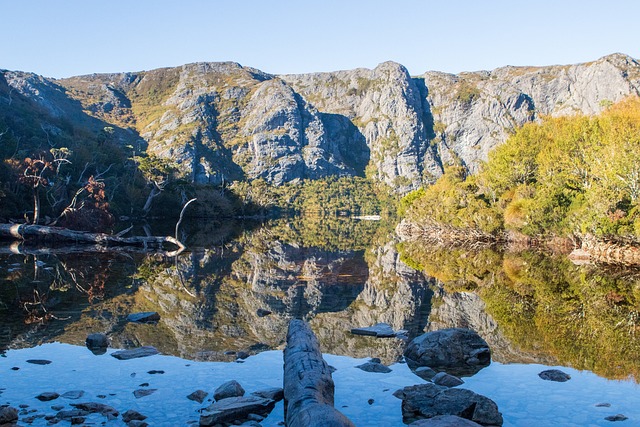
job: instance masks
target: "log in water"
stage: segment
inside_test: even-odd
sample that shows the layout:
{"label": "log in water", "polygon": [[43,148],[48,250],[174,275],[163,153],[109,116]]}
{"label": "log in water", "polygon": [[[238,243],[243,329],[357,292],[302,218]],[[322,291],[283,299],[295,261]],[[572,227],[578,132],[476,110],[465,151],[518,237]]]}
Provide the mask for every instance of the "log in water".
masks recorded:
{"label": "log in water", "polygon": [[308,324],[301,320],[295,319],[290,321],[287,337],[287,345],[284,351],[284,394],[285,422],[288,427],[305,427],[309,426],[322,427],[354,427],[354,424],[334,407],[334,384],[329,367],[322,357],[317,339]]}

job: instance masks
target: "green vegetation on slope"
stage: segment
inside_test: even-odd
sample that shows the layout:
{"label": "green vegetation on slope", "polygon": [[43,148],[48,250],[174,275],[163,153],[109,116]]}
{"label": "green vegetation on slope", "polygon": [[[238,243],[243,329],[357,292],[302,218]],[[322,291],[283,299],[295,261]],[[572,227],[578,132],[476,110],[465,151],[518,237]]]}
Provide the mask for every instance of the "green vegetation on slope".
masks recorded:
{"label": "green vegetation on slope", "polygon": [[466,176],[462,167],[450,166],[435,185],[407,197],[402,204],[407,220],[417,224],[439,223],[460,228],[472,228],[495,234],[505,231],[512,231],[531,236],[544,235],[582,235],[589,233],[601,236],[614,235],[640,238],[640,213],[638,207],[640,196],[640,98],[632,97],[610,107],[600,115],[593,117],[579,116],[545,119],[541,124],[528,124],[519,129],[507,142],[494,150],[478,175]]}

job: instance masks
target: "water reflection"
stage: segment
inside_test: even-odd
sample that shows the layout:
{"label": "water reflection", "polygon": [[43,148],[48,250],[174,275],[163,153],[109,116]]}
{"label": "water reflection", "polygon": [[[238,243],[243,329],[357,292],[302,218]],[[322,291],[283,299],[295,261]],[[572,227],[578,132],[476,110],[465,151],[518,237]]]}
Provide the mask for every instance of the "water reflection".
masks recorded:
{"label": "water reflection", "polygon": [[429,275],[438,278],[440,290],[434,299],[434,308],[431,318],[433,328],[470,325],[479,331],[492,347],[497,360],[505,362],[534,362],[569,366],[582,370],[589,370],[607,378],[618,379],[633,376],[637,382],[640,372],[640,286],[638,270],[614,268],[610,266],[575,265],[563,256],[530,251],[513,252],[471,251],[460,249],[427,248],[414,245],[405,245],[402,250],[405,261]]}
{"label": "water reflection", "polygon": [[[237,352],[253,353],[283,347],[288,319],[298,316],[309,320],[325,352],[354,357],[378,357],[388,364],[400,359],[405,343],[399,339],[379,339],[352,335],[349,329],[387,322],[395,329],[407,329],[410,337],[443,327],[469,327],[478,331],[492,347],[494,361],[564,365],[590,370],[608,378],[639,377],[640,347],[635,336],[639,330],[640,288],[637,271],[575,266],[564,258],[533,252],[513,253],[430,248],[408,244],[397,246],[389,229],[373,222],[318,218],[302,218],[259,224],[185,224],[182,238],[191,249],[172,259],[159,254],[111,252],[78,252],[77,247],[42,251],[24,247],[21,255],[0,251],[0,349],[28,347],[51,340],[81,345],[89,332],[107,332],[114,347],[155,346],[163,353],[199,360],[234,360]],[[126,322],[128,313],[157,310],[162,319],[156,326]]]}

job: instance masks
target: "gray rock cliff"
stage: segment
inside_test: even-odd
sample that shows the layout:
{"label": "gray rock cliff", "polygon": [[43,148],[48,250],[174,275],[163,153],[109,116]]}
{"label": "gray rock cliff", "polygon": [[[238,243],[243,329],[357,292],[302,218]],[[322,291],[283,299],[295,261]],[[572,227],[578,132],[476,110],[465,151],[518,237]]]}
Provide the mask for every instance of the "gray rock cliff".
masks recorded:
{"label": "gray rock cliff", "polygon": [[0,100],[4,108],[12,109],[12,95],[32,100],[46,115],[41,124],[44,132],[58,132],[54,124],[60,117],[95,134],[109,124],[121,143],[132,145],[138,154],[144,151],[174,163],[185,177],[195,182],[219,184],[224,181],[261,178],[276,185],[301,179],[315,179],[330,176],[367,176],[399,193],[404,193],[435,181],[448,163],[459,162],[475,173],[490,150],[503,142],[519,126],[547,115],[594,114],[627,96],[640,94],[640,64],[633,58],[620,54],[613,54],[591,62],[573,65],[538,67],[505,67],[490,71],[467,72],[456,75],[431,71],[412,78],[402,64],[384,62],[375,68],[312,74],[275,76],[231,62],[194,64],[134,73],[98,74],[55,80],[27,73],[0,70],[0,84],[7,85]]}

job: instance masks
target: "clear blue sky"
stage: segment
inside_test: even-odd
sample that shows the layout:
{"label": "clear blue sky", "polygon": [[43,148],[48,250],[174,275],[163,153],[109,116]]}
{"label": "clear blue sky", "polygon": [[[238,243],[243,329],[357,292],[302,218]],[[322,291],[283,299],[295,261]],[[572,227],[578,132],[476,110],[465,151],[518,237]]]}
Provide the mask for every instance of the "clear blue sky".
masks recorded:
{"label": "clear blue sky", "polygon": [[429,70],[453,72],[482,70],[507,65],[539,65],[566,64],[589,61],[614,52],[640,57],[640,0],[495,0],[388,0],[262,0],[0,0],[0,68],[35,72],[50,77],[61,77],[98,72],[137,71],[204,61],[233,61],[274,74],[340,70],[360,67],[373,68],[380,62],[391,60],[401,63],[415,76]]}

